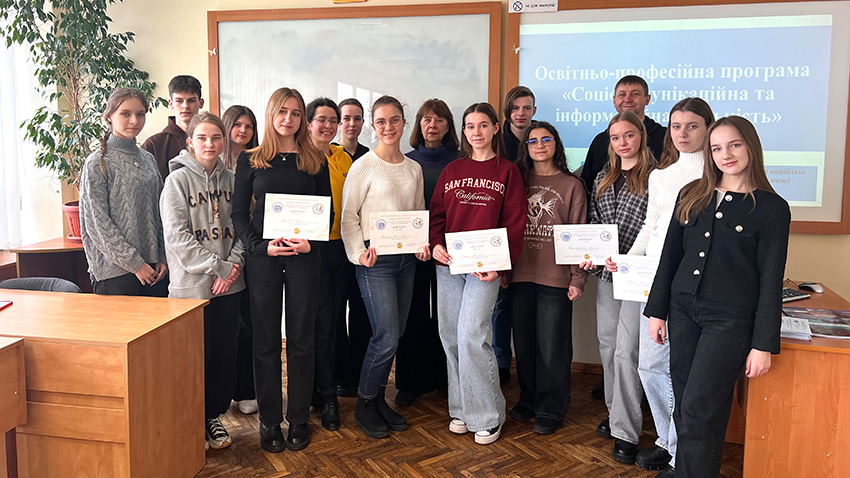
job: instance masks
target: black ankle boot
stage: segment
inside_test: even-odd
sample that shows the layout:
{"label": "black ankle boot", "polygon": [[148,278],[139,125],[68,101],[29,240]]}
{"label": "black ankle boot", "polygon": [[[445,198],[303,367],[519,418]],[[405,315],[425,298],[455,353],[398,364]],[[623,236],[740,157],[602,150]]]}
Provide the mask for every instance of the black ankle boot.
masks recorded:
{"label": "black ankle boot", "polygon": [[296,451],[306,448],[310,442],[310,437],[309,426],[306,424],[290,424],[287,435],[286,442],[286,447],[291,450]]}
{"label": "black ankle boot", "polygon": [[330,431],[338,430],[340,426],[339,405],[336,395],[323,397],[324,404],[322,410],[322,427]]}
{"label": "black ankle boot", "polygon": [[400,414],[390,408],[386,401],[385,396],[386,386],[380,386],[378,395],[375,400],[377,411],[380,416],[386,423],[389,429],[395,431],[400,431],[406,429],[407,425],[406,419]]}
{"label": "black ankle boot", "polygon": [[374,438],[382,438],[388,436],[388,428],[387,424],[378,412],[376,405],[377,399],[364,399],[358,395],[355,411],[355,424],[367,435]]}
{"label": "black ankle boot", "polygon": [[280,425],[268,426],[261,422],[260,425],[261,447],[265,450],[271,453],[277,453],[285,450],[286,446]]}

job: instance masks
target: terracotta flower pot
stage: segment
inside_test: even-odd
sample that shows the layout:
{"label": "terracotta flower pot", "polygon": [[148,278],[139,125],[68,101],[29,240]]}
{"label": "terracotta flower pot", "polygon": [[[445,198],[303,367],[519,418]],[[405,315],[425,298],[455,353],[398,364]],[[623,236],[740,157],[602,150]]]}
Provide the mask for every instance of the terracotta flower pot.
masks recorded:
{"label": "terracotta flower pot", "polygon": [[72,201],[63,205],[62,208],[67,217],[71,232],[67,237],[70,240],[77,242],[82,242],[81,237],[81,232],[79,210],[79,201]]}

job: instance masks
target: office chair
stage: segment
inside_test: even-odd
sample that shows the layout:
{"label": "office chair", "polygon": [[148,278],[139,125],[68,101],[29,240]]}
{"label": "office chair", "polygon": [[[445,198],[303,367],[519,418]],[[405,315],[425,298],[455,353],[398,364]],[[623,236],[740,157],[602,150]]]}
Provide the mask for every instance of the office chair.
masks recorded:
{"label": "office chair", "polygon": [[0,289],[16,289],[21,290],[44,291],[80,293],[81,289],[74,283],[64,279],[47,277],[32,277],[28,278],[14,278],[0,281]]}

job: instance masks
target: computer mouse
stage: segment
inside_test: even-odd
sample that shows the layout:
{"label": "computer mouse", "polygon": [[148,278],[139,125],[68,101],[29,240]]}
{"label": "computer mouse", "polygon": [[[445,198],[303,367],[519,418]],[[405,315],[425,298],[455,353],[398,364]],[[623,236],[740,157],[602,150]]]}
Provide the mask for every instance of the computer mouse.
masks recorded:
{"label": "computer mouse", "polygon": [[799,284],[799,288],[802,290],[806,290],[811,291],[817,293],[823,293],[824,291],[823,287],[819,284],[814,282],[804,282]]}

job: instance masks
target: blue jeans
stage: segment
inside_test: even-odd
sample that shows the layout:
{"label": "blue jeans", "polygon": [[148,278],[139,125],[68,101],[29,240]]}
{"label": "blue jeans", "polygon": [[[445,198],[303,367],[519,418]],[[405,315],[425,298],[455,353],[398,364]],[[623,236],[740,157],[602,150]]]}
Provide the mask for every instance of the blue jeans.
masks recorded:
{"label": "blue jeans", "polygon": [[361,369],[358,393],[363,399],[373,399],[378,395],[380,386],[386,386],[400,337],[403,333],[411,304],[415,273],[415,257],[411,254],[378,256],[374,267],[356,266],[356,277],[366,308],[373,331]]}
{"label": "blue jeans", "polygon": [[438,305],[438,329],[447,358],[448,374],[448,403],[450,416],[464,421],[470,431],[485,431],[499,426],[505,420],[505,400],[500,389],[496,357],[490,342],[492,336],[491,319],[495,302],[500,288],[499,281],[483,282],[471,274],[450,275],[448,267],[437,265]]}
{"label": "blue jeans", "polygon": [[569,409],[571,390],[572,332],[572,304],[567,295],[567,289],[547,286],[529,282],[511,283],[513,330],[517,364],[517,375],[520,387],[519,403],[534,411],[536,416],[562,421]]}
{"label": "blue jeans", "polygon": [[493,339],[492,344],[500,368],[510,368],[512,355],[511,344],[511,297],[507,290],[500,287],[492,316]]}
{"label": "blue jeans", "polygon": [[670,350],[669,333],[667,342],[662,345],[655,343],[648,332],[649,318],[642,315],[646,304],[642,303],[640,309],[641,315],[639,360],[638,371],[651,411],[658,437],[655,444],[667,450],[672,456],[671,465],[675,463],[677,443],[677,435],[674,422],[672,418],[675,401],[670,370]]}

